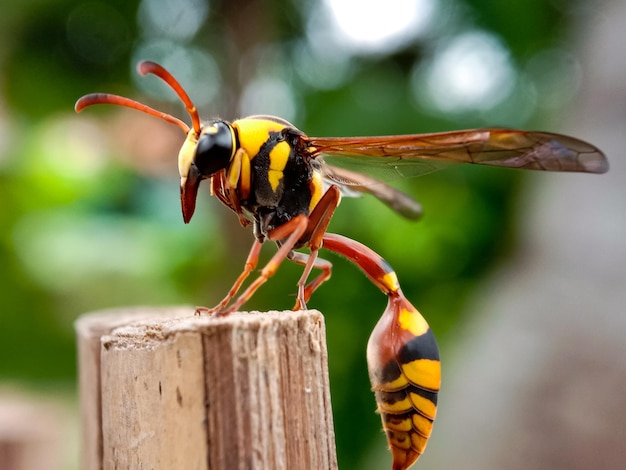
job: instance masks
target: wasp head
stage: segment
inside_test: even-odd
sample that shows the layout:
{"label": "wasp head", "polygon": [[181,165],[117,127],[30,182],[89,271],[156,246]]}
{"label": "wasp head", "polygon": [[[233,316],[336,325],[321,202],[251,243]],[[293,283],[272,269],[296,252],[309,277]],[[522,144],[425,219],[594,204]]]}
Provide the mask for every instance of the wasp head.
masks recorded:
{"label": "wasp head", "polygon": [[188,223],[194,212],[199,185],[202,180],[210,178],[217,173],[227,168],[235,151],[235,136],[234,131],[230,125],[223,121],[217,121],[204,126],[198,135],[192,128],[188,133],[187,137],[179,153],[178,164],[181,181],[181,203],[184,222]]}
{"label": "wasp head", "polygon": [[96,93],[83,96],[76,103],[75,108],[78,113],[86,107],[96,104],[109,104],[131,108],[160,118],[181,128],[188,135],[179,153],[178,163],[181,180],[181,202],[184,222],[188,223],[193,214],[199,185],[202,180],[211,177],[228,166],[231,157],[234,153],[235,145],[234,131],[228,123],[222,121],[218,121],[202,126],[197,109],[181,85],[165,68],[151,61],[143,61],[138,64],[138,71],[141,75],[152,74],[161,79],[173,89],[184,104],[192,120],[191,128],[181,120],[166,113],[161,112],[129,98],[105,93]]}

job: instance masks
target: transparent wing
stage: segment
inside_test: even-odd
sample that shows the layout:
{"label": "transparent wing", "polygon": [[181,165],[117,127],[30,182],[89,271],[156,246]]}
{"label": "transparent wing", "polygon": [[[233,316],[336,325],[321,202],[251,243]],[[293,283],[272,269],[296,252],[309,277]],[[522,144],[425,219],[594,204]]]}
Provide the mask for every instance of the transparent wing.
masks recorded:
{"label": "transparent wing", "polygon": [[421,217],[422,213],[422,207],[415,199],[401,191],[378,180],[361,173],[326,164],[321,166],[320,170],[325,180],[329,183],[337,185],[343,194],[350,197],[358,196],[363,193],[371,194],[392,209],[408,219],[417,219]]}
{"label": "transparent wing", "polygon": [[603,153],[591,144],[575,138],[558,134],[502,129],[480,129],[439,133],[373,137],[323,138],[308,138],[309,150],[313,158],[322,157],[323,161],[333,166],[373,176],[378,179],[418,176],[440,169],[451,164],[466,163],[535,170],[603,173],[608,170],[608,163]]}

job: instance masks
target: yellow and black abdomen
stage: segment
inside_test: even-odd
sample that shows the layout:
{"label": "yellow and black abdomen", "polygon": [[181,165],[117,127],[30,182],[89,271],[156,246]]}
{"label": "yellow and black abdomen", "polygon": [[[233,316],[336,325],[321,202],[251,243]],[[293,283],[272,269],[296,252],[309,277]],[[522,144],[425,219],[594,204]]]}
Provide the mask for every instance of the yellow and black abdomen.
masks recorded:
{"label": "yellow and black abdomen", "polygon": [[393,470],[404,470],[411,466],[423,452],[430,436],[437,409],[437,398],[441,381],[441,371],[438,348],[433,332],[424,318],[402,293],[396,274],[388,263],[370,248],[356,241],[337,234],[326,233],[323,238],[323,247],[344,256],[361,268],[368,277],[388,298],[388,304],[370,337],[367,348],[367,360],[370,379],[383,425],[393,457]]}
{"label": "yellow and black abdomen", "polygon": [[424,451],[431,433],[437,410],[437,397],[441,380],[441,371],[437,344],[432,331],[422,316],[399,291],[389,293],[389,305],[372,333],[368,345],[368,364],[370,379],[383,425],[393,457],[393,470],[404,470],[414,463]]}

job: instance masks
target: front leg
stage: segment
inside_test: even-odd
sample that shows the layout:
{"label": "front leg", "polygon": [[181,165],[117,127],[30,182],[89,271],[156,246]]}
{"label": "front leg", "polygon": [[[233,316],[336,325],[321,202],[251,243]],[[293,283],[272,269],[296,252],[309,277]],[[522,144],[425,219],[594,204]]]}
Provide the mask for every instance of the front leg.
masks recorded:
{"label": "front leg", "polygon": [[256,239],[249,253],[243,270],[225,297],[217,305],[212,308],[202,307],[197,307],[195,311],[195,315],[206,314],[212,315],[221,312],[235,296],[240,289],[243,283],[249,275],[257,266],[261,248],[262,248],[262,243]]}
{"label": "front leg", "polygon": [[297,216],[280,226],[270,231],[267,238],[273,241],[283,240],[279,249],[263,268],[260,274],[235,301],[232,305],[225,310],[220,311],[218,315],[226,315],[238,310],[269,278],[273,276],[284,260],[292,251],[305,232],[309,224],[309,220],[307,216],[301,214]]}

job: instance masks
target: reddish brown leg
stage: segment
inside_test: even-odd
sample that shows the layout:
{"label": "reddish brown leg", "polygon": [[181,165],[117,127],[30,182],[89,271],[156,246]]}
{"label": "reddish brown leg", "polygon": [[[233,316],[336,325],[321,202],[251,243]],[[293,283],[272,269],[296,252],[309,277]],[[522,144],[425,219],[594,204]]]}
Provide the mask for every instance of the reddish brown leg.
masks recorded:
{"label": "reddish brown leg", "polygon": [[[304,265],[304,270],[298,282],[298,294],[294,310],[306,309],[306,303],[310,298],[313,292],[326,280],[330,277],[332,265],[330,262],[323,260],[317,258],[319,248],[322,246],[322,239],[326,231],[335,210],[339,204],[341,197],[339,189],[335,186],[331,186],[322,197],[309,216],[309,223],[306,231],[300,241],[302,242],[306,241],[311,253],[308,255],[300,253],[295,253],[290,257],[294,262]],[[322,269],[322,273],[309,284],[305,284],[311,272],[314,267]]]}
{"label": "reddish brown leg", "polygon": [[[329,261],[317,257],[317,251],[308,254],[299,252],[293,252],[289,259],[297,264],[303,265],[305,267],[302,275],[298,282],[298,298],[293,310],[301,310],[306,308],[306,302],[309,301],[312,294],[320,285],[331,277],[332,265]],[[317,276],[314,280],[305,286],[306,281],[313,268],[322,270],[322,273]]]}
{"label": "reddish brown leg", "polygon": [[238,310],[269,278],[273,276],[281,264],[293,249],[306,231],[309,221],[308,217],[304,215],[299,215],[289,221],[271,231],[268,235],[268,239],[274,241],[281,240],[285,240],[282,244],[279,249],[263,268],[260,274],[236,300],[229,308],[218,313],[220,315],[225,315]]}
{"label": "reddish brown leg", "polygon": [[335,210],[338,206],[341,198],[340,190],[335,186],[331,186],[322,197],[309,215],[309,223],[307,229],[299,242],[306,243],[312,252],[318,250],[322,245],[322,239],[333,215]]}
{"label": "reddish brown leg", "polygon": [[[200,307],[196,309],[196,314],[206,313],[211,314],[227,314],[237,310],[274,274],[280,265],[287,257],[299,264],[304,265],[304,271],[298,282],[298,296],[294,310],[304,309],[313,292],[326,280],[330,277],[332,264],[327,261],[317,259],[317,253],[322,244],[322,239],[334,212],[340,201],[340,191],[333,185],[322,197],[309,216],[300,215],[271,231],[268,235],[268,239],[272,241],[284,240],[279,249],[262,270],[260,274],[237,299],[230,307],[225,308],[238,292],[244,282],[257,265],[261,246],[261,242],[255,241],[249,254],[243,271],[239,276],[227,295],[219,304],[212,308]],[[294,247],[305,242],[311,251],[310,255],[293,252]],[[309,284],[305,285],[309,275],[314,267],[324,271]]]}
{"label": "reddish brown leg", "polygon": [[203,307],[196,307],[195,315],[206,314],[212,315],[224,309],[237,293],[248,276],[257,266],[261,248],[262,248],[262,244],[256,239],[249,253],[243,270],[225,297],[215,306],[211,308]]}

